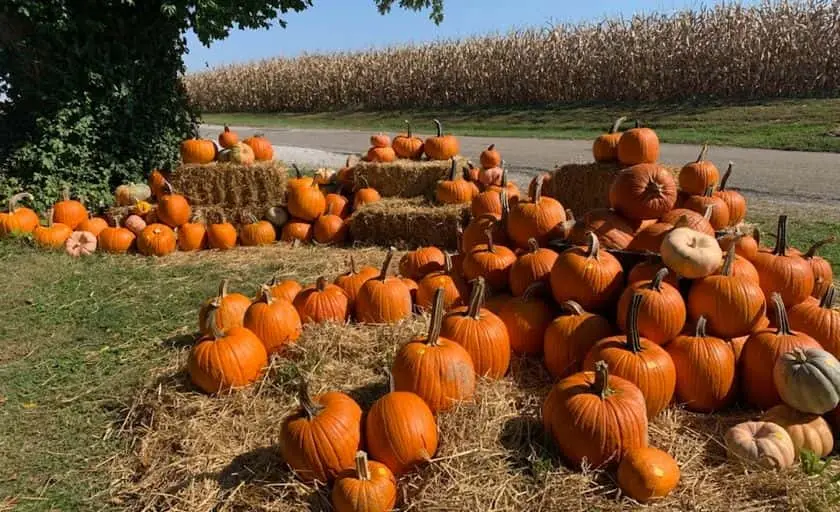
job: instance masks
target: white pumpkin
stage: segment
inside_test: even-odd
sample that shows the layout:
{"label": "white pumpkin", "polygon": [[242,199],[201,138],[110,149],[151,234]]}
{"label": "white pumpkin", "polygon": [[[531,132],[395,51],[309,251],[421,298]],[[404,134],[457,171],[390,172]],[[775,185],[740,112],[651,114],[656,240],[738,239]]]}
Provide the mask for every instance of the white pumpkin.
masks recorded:
{"label": "white pumpkin", "polygon": [[840,361],[827,351],[817,348],[795,349],[782,355],[777,361],[773,370],[774,383],[784,403],[800,411],[813,414],[824,414],[840,405]]}
{"label": "white pumpkin", "polygon": [[686,227],[678,227],[668,232],[661,243],[660,251],[663,262],[679,276],[691,279],[698,279],[715,273],[722,263],[723,253],[716,239],[713,237]]}
{"label": "white pumpkin", "polygon": [[138,201],[147,201],[151,196],[151,190],[149,186],[143,183],[133,183],[117,186],[115,193],[115,201],[118,206],[127,206],[135,204]]}
{"label": "white pumpkin", "polygon": [[729,458],[769,468],[777,469],[789,467],[794,463],[796,453],[791,437],[784,428],[774,423],[758,421],[740,423],[729,429],[725,436],[725,444]]}
{"label": "white pumpkin", "polygon": [[769,409],[760,420],[773,423],[785,428],[793,441],[795,452],[798,456],[802,450],[808,450],[820,457],[827,457],[834,448],[834,437],[828,424],[822,416],[800,412],[784,404],[780,404]]}
{"label": "white pumpkin", "polygon": [[279,206],[268,208],[264,218],[269,221],[275,228],[280,229],[288,222],[289,218],[288,211],[284,208]]}

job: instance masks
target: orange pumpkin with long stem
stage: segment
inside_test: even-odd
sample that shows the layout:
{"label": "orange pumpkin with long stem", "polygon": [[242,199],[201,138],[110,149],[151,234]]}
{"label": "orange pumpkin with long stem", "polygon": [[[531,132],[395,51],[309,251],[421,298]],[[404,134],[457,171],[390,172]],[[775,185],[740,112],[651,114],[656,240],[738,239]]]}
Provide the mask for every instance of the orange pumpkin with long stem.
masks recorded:
{"label": "orange pumpkin with long stem", "polygon": [[212,310],[215,314],[214,316],[215,322],[214,326],[220,330],[227,330],[236,327],[244,327],[244,316],[251,304],[251,300],[243,294],[237,293],[229,293],[228,289],[229,283],[229,279],[224,279],[220,282],[217,295],[204,301],[200,307],[199,312],[198,323],[200,331],[206,335],[211,335],[211,329],[208,323],[209,314]]}
{"label": "orange pumpkin with long stem", "polygon": [[663,281],[669,273],[668,268],[661,268],[652,280],[632,283],[623,292],[618,303],[617,312],[617,320],[619,328],[625,333],[628,327],[626,323],[628,310],[634,294],[641,293],[643,298],[636,320],[638,330],[640,335],[659,345],[664,345],[679,335],[685,324],[687,314],[685,303],[679,291],[671,285]]}
{"label": "orange pumpkin with long stem", "polygon": [[395,136],[392,143],[392,147],[395,153],[398,158],[418,160],[422,157],[424,148],[423,140],[412,135],[410,122],[406,119],[406,134]]}
{"label": "orange pumpkin with long stem", "polygon": [[651,164],[658,161],[660,152],[658,136],[654,130],[641,126],[638,120],[635,123],[635,127],[622,133],[618,143],[617,154],[618,161],[625,166],[631,166],[639,164]]}
{"label": "orange pumpkin with long stem", "polygon": [[17,206],[18,202],[23,199],[35,200],[30,193],[19,193],[8,198],[8,211],[5,213],[0,213],[0,238],[1,238],[13,233],[31,233],[39,224],[39,219],[37,214],[29,208]]}
{"label": "orange pumpkin with long stem", "polygon": [[746,200],[742,194],[736,190],[727,189],[727,185],[732,173],[733,163],[729,162],[727,170],[725,171],[715,195],[722,200],[727,205],[729,213],[729,225],[734,226],[738,225],[746,218],[747,208]]}
{"label": "orange pumpkin with long stem", "polygon": [[47,215],[47,225],[37,225],[33,231],[33,237],[37,246],[47,249],[63,249],[67,239],[72,235],[73,231],[70,227],[65,224],[52,221],[54,217],[52,210],[48,210]]}
{"label": "orange pumpkin with long stem", "polygon": [[441,334],[446,338],[460,343],[471,356],[477,374],[495,379],[501,378],[506,373],[510,363],[511,351],[509,336],[504,322],[496,315],[483,307],[485,290],[485,283],[483,278],[478,278],[473,284],[468,306],[455,308],[445,316],[442,323]]}
{"label": "orange pumpkin with long stem", "polygon": [[136,238],[135,234],[129,229],[120,226],[120,216],[114,216],[114,227],[107,227],[100,232],[97,238],[99,247],[103,252],[114,254],[122,254],[126,253],[131,249],[135,242]]}
{"label": "orange pumpkin with long stem", "polygon": [[316,285],[305,288],[298,293],[293,302],[303,324],[333,322],[343,324],[347,319],[349,311],[349,300],[343,289],[333,284],[329,284],[325,277],[321,276],[316,281]]}
{"label": "orange pumpkin with long stem", "polygon": [[463,263],[463,269],[464,275],[469,281],[480,277],[484,278],[490,288],[494,290],[501,290],[507,288],[510,270],[516,259],[515,255],[509,248],[494,244],[492,229],[485,230],[486,243],[475,246],[466,254]]}
{"label": "orange pumpkin with long stem", "polygon": [[207,314],[207,321],[202,328],[210,332],[192,348],[188,359],[187,368],[191,381],[198,387],[207,393],[220,393],[233,389],[247,386],[259,379],[268,363],[267,353],[263,344],[254,333],[243,327],[220,328],[216,317],[219,306],[217,302],[210,302]]}
{"label": "orange pumpkin with long stem", "polygon": [[836,289],[831,283],[820,301],[808,300],[790,308],[788,315],[791,329],[807,334],[821,344],[824,349],[836,357],[840,357],[840,310],[834,308]]}
{"label": "orange pumpkin with long stem", "polygon": [[346,470],[337,477],[330,496],[332,505],[336,512],[388,511],[394,508],[397,497],[397,482],[391,470],[385,465],[375,461],[368,461],[367,455],[363,450],[356,453],[354,470]]}
{"label": "orange pumpkin with long stem", "polygon": [[283,299],[275,299],[272,293],[272,289],[267,285],[262,285],[258,299],[247,308],[243,320],[243,325],[256,334],[266,347],[269,354],[282,352],[285,347],[300,337],[302,325],[299,314],[290,301]]}
{"label": "orange pumpkin with long stem", "polygon": [[683,208],[697,212],[699,214],[703,215],[711,209],[710,216],[708,220],[712,227],[716,230],[722,230],[730,225],[730,215],[728,205],[719,197],[714,195],[714,187],[708,187],[703,195],[694,195],[687,198],[683,204]]}
{"label": "orange pumpkin with long stem", "polygon": [[768,301],[771,294],[775,292],[781,293],[782,301],[790,307],[803,302],[811,295],[814,287],[814,274],[809,263],[800,256],[791,252],[787,245],[787,215],[780,215],[778,220],[776,242],[775,249],[760,249],[752,262],[758,272],[760,280],[760,285]]}
{"label": "orange pumpkin with long stem", "polygon": [[637,290],[632,297],[626,320],[627,334],[606,338],[596,343],[587,355],[583,366],[585,370],[593,370],[597,361],[606,361],[614,374],[628,380],[638,386],[645,398],[648,418],[654,417],[669,404],[674,393],[676,381],[676,369],[670,356],[663,348],[649,340],[640,336],[638,329],[638,318],[644,295]]}
{"label": "orange pumpkin with long stem", "polygon": [[588,247],[575,247],[568,249],[559,255],[550,274],[550,282],[553,296],[558,303],[574,300],[587,310],[604,308],[613,303],[622,292],[624,277],[621,265],[613,255],[600,250],[600,243],[595,233],[590,233]]}
{"label": "orange pumpkin with long stem", "polygon": [[430,137],[426,139],[423,146],[424,151],[430,160],[447,160],[458,155],[460,148],[458,139],[452,135],[444,135],[442,126],[439,120],[435,119],[434,122],[436,126],[436,136]]}
{"label": "orange pumpkin with long stem", "polygon": [[452,265],[452,260],[449,254],[445,254],[445,262],[444,269],[428,274],[417,283],[417,288],[415,302],[418,308],[422,310],[427,310],[432,307],[435,294],[438,289],[444,290],[444,309],[447,310],[453,307],[461,305],[465,287],[462,279],[454,271]]}
{"label": "orange pumpkin with long stem", "polygon": [[644,395],[632,382],[612,374],[612,368],[604,361],[598,361],[593,364],[594,371],[577,372],[555,384],[546,398],[542,408],[543,423],[546,431],[556,441],[562,455],[573,465],[580,466],[584,460],[593,468],[618,464],[626,451],[647,446],[648,440],[648,425]]}
{"label": "orange pumpkin with long stem", "polygon": [[710,187],[714,189],[719,184],[720,176],[718,168],[710,161],[704,159],[708,150],[708,145],[704,144],[696,161],[689,163],[681,168],[678,179],[680,190],[691,195],[703,195]]}
{"label": "orange pumpkin with long stem", "polygon": [[621,124],[628,119],[622,116],[615,121],[608,133],[599,136],[594,140],[592,151],[595,162],[613,162],[618,160],[618,147],[622,132],[619,131]]}
{"label": "orange pumpkin with long stem", "polygon": [[357,269],[354,256],[350,254],[349,263],[349,268],[347,272],[336,277],[334,284],[338,286],[344,291],[348,298],[350,307],[353,307],[359,292],[363,284],[367,281],[379,275],[379,270],[371,266],[364,266]]}
{"label": "orange pumpkin with long stem", "polygon": [[520,201],[512,205],[507,226],[509,237],[517,247],[524,249],[528,247],[528,241],[532,238],[536,239],[538,243],[545,245],[552,239],[561,237],[563,233],[558,229],[566,220],[565,210],[560,202],[552,198],[542,196],[542,181],[539,177],[535,195],[532,202],[526,201]]}
{"label": "orange pumpkin with long stem", "polygon": [[817,254],[817,250],[828,244],[836,242],[836,236],[831,236],[813,244],[802,256],[805,261],[809,263],[814,277],[814,287],[812,291],[811,296],[818,299],[822,298],[834,280],[833,270],[830,262]]}
{"label": "orange pumpkin with long stem", "polygon": [[750,405],[763,409],[767,409],[782,402],[773,379],[773,372],[774,366],[781,355],[796,348],[821,348],[818,342],[805,333],[793,331],[790,327],[782,296],[778,293],[773,293],[770,298],[774,304],[777,328],[760,330],[751,334],[744,344],[740,360],[740,372],[741,378],[740,385],[746,400]]}
{"label": "orange pumpkin with long stem", "polygon": [[545,248],[541,248],[536,239],[529,239],[529,250],[518,257],[510,269],[509,282],[511,291],[514,296],[519,296],[524,294],[528,287],[537,282],[542,282],[548,284],[550,277],[551,271],[558,257],[558,253],[552,250]]}
{"label": "orange pumpkin with long stem", "polygon": [[736,357],[732,347],[722,339],[706,334],[706,319],[702,315],[696,322],[694,335],[682,335],[675,338],[666,348],[674,363],[676,370],[676,392],[677,402],[686,406],[689,410],[710,413],[725,408],[734,399],[737,388],[736,371]]}
{"label": "orange pumpkin with long stem", "polygon": [[368,412],[365,422],[365,437],[370,454],[377,460],[388,466],[395,475],[400,475],[429,460],[433,457],[438,447],[437,425],[433,413],[421,397],[411,392],[394,390],[394,380],[390,378],[390,392],[377,400]]}
{"label": "orange pumpkin with long stem", "polygon": [[297,186],[290,189],[287,195],[287,208],[290,215],[294,217],[308,222],[312,222],[326,212],[326,198],[319,188],[317,184],[313,181],[311,185],[305,186]]}
{"label": "orange pumpkin with long stem", "polygon": [[614,334],[615,330],[607,319],[602,316],[584,311],[580,305],[573,301],[566,301],[559,305],[563,314],[554,319],[546,328],[543,347],[545,364],[551,375],[557,379],[566,377],[581,370],[584,359],[595,343]]}
{"label": "orange pumpkin with long stem", "polygon": [[453,157],[451,160],[451,164],[449,176],[447,180],[438,181],[435,192],[435,198],[438,203],[445,204],[463,204],[470,203],[479,193],[477,186],[473,183],[464,179],[458,175],[457,160]]}
{"label": "orange pumpkin with long stem", "polygon": [[442,319],[444,315],[444,288],[438,288],[435,293],[427,337],[416,338],[402,346],[395,356],[391,371],[394,381],[394,389],[398,391],[409,391],[415,393],[425,401],[433,413],[448,410],[459,402],[470,399],[476,390],[475,369],[470,355],[459,343],[440,336]]}
{"label": "orange pumpkin with long stem", "polygon": [[358,322],[375,324],[386,323],[395,323],[409,317],[412,311],[412,302],[410,290],[402,280],[396,277],[388,277],[388,269],[392,260],[395,249],[390,248],[385,258],[379,275],[365,282],[360,289],[355,302],[355,314]]}
{"label": "orange pumpkin with long stem", "polygon": [[302,378],[298,388],[298,400],[301,407],[282,419],[279,438],[279,451],[284,460],[301,480],[308,482],[319,481],[327,484],[344,470],[352,466],[361,442],[362,420],[362,410],[352,398],[344,393],[333,391],[310,397],[307,382]]}

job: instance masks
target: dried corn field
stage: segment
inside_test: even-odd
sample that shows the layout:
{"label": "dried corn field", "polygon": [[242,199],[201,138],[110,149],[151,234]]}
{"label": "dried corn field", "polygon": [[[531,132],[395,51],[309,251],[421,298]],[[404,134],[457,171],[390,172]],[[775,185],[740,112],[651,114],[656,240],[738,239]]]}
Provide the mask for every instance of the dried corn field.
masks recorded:
{"label": "dried corn field", "polygon": [[694,98],[751,98],[833,94],[840,91],[840,1],[814,0],[802,2],[767,2],[751,7],[728,5],[667,15],[654,14],[581,25],[560,25],[544,30],[531,29],[506,35],[363,52],[276,59],[219,68],[185,77],[189,93],[204,112],[233,112],[323,111],[350,108],[388,109],[416,104],[429,107],[534,104],[575,101],[680,100]]}

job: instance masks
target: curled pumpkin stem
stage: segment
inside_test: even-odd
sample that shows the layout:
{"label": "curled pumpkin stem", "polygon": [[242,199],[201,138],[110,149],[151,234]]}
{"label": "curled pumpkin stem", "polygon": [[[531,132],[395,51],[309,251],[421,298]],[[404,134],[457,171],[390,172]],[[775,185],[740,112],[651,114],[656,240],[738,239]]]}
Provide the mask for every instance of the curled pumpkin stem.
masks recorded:
{"label": "curled pumpkin stem", "polygon": [[300,405],[307,417],[310,421],[316,417],[325,407],[324,406],[313,401],[309,392],[307,380],[301,376],[299,381],[298,390],[298,398]]}

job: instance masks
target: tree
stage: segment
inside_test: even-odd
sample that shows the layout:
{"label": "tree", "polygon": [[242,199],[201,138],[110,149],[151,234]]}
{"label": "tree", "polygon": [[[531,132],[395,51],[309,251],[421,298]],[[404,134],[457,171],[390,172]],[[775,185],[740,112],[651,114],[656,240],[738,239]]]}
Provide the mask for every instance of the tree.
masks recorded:
{"label": "tree", "polygon": [[[185,70],[182,57],[187,51],[185,34],[192,29],[204,45],[226,37],[233,28],[255,29],[268,27],[276,21],[283,26],[285,13],[302,11],[314,5],[312,0],[238,0],[234,2],[207,0],[5,0],[0,3],[0,93],[7,98],[0,101],[0,198],[12,189],[27,188],[39,191],[40,205],[53,201],[67,185],[93,202],[106,201],[114,187],[122,182],[142,180],[153,166],[176,159],[178,142],[196,132],[197,116],[180,81]],[[443,0],[373,0],[381,13],[388,13],[393,6],[414,10],[430,10],[430,18],[437,24],[442,20]]]}

